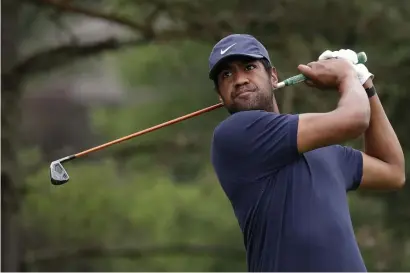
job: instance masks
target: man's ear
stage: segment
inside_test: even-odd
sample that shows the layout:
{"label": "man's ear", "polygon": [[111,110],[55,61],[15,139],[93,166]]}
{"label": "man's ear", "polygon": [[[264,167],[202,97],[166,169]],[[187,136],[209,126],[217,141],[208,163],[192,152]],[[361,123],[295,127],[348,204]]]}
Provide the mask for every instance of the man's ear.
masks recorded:
{"label": "man's ear", "polygon": [[219,100],[223,105],[223,100],[221,96],[219,94],[218,98],[219,96]]}
{"label": "man's ear", "polygon": [[272,67],[271,70],[271,82],[272,86],[276,86],[276,85],[278,82],[278,78],[276,68]]}

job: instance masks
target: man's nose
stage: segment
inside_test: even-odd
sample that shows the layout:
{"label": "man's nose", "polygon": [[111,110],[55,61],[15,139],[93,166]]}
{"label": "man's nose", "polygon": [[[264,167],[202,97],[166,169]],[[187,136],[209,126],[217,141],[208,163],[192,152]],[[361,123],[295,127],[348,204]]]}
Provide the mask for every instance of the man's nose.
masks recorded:
{"label": "man's nose", "polygon": [[244,85],[249,83],[249,80],[245,72],[244,74],[242,71],[238,71],[235,76],[235,85],[236,87]]}

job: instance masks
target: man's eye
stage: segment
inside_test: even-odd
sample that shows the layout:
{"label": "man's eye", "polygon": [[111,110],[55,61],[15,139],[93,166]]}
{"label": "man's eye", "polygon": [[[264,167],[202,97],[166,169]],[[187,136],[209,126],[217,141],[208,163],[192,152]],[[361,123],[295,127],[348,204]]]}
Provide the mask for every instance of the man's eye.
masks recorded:
{"label": "man's eye", "polygon": [[252,70],[256,68],[255,65],[251,64],[250,64],[246,66],[246,70]]}
{"label": "man's eye", "polygon": [[232,75],[233,74],[229,71],[226,71],[222,72],[222,77],[225,78],[226,78]]}

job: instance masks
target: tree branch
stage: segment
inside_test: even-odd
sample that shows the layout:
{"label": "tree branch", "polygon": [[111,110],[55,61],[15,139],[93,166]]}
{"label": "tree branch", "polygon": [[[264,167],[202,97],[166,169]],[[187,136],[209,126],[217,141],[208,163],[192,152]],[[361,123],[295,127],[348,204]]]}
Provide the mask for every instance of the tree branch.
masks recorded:
{"label": "tree branch", "polygon": [[151,42],[151,40],[139,39],[124,41],[120,41],[114,38],[108,38],[108,39],[96,42],[88,43],[80,45],[67,44],[43,50],[43,51],[36,53],[20,62],[9,71],[2,73],[2,79],[6,80],[7,77],[11,76],[20,78],[29,74],[43,72],[66,64],[76,59],[86,57],[100,53],[107,50],[113,50],[128,46],[134,46],[147,44]]}
{"label": "tree branch", "polygon": [[55,12],[49,15],[50,21],[52,21],[55,25],[56,27],[60,29],[62,33],[66,33],[69,39],[71,44],[75,45],[79,43],[79,39],[76,36],[70,29],[70,28],[63,23],[61,19],[61,12],[59,11],[55,11]]}
{"label": "tree branch", "polygon": [[52,8],[57,9],[64,12],[78,14],[94,18],[102,19],[107,21],[116,23],[121,25],[126,26],[134,30],[140,31],[144,36],[151,36],[151,29],[134,21],[122,17],[115,14],[110,13],[106,13],[82,7],[75,6],[71,4],[72,3],[68,1],[48,0],[28,0],[28,1],[38,5],[48,6]]}
{"label": "tree branch", "polygon": [[49,262],[57,260],[70,259],[77,259],[84,258],[88,259],[93,258],[112,258],[117,257],[139,259],[144,257],[167,256],[183,255],[192,256],[214,256],[226,259],[244,259],[245,257],[244,250],[232,248],[228,248],[223,246],[211,246],[189,245],[174,245],[172,246],[157,246],[141,248],[132,248],[128,247],[114,248],[106,248],[92,247],[76,249],[69,249],[57,251],[55,250],[50,250],[38,252],[35,252],[26,256],[25,261],[26,264],[36,264]]}

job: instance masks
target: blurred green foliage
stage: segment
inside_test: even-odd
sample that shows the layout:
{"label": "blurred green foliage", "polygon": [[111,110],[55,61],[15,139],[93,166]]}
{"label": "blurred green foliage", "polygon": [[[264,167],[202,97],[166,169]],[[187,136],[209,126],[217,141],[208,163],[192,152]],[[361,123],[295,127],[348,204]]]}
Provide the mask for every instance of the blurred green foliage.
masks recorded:
{"label": "blurred green foliage", "polygon": [[[141,249],[142,257],[129,258],[125,266],[121,265],[114,259],[109,259],[113,264],[101,263],[98,258],[91,269],[104,271],[107,265],[115,270],[179,271],[200,270],[206,269],[212,271],[214,267],[223,270],[231,270],[232,262],[228,267],[220,260],[233,259],[223,253],[218,255],[204,251],[203,256],[191,257],[189,251],[169,255],[144,255],[144,249],[155,247],[190,246],[194,249],[201,246],[216,246],[214,247],[241,252],[241,237],[228,202],[224,197],[209,170],[194,184],[175,184],[164,171],[155,170],[137,174],[130,171],[119,175],[115,162],[108,160],[102,160],[98,164],[86,163],[68,166],[72,179],[71,183],[60,187],[51,186],[43,180],[48,175],[46,171],[41,171],[31,177],[28,182],[32,189],[27,196],[23,217],[27,220],[26,227],[32,235],[27,243],[34,249],[48,249],[53,252],[93,247],[107,249],[119,247]],[[53,268],[49,263],[32,266],[36,270],[83,270],[80,257],[66,261],[63,256]],[[244,263],[240,258],[233,262],[235,270],[240,270]]]}

